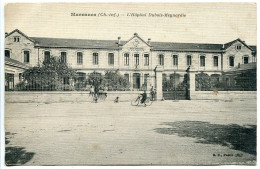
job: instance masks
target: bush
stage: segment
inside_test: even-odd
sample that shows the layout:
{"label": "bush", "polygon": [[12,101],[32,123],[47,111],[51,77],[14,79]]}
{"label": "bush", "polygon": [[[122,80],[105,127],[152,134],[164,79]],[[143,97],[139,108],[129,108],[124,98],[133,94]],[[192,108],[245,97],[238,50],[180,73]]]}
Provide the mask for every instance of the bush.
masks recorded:
{"label": "bush", "polygon": [[14,90],[17,91],[23,91],[27,90],[27,87],[25,86],[27,86],[25,82],[23,81],[20,82],[15,85],[15,86]]}

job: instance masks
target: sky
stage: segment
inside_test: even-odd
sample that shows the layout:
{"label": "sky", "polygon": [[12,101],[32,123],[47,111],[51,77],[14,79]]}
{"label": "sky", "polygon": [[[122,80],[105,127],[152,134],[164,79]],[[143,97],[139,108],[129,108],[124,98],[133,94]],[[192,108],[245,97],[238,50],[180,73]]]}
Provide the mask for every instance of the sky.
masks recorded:
{"label": "sky", "polygon": [[[220,3],[120,3],[58,3],[10,3],[5,5],[5,32],[10,32],[15,29],[18,29],[30,37],[43,37],[64,38],[85,39],[116,40],[119,35],[123,41],[131,38],[135,32],[146,41],[149,37],[153,41],[196,43],[218,43],[223,44],[238,38],[250,45],[257,45],[257,20],[256,3],[225,3]],[[119,14],[119,17],[105,16],[98,17],[90,16],[71,16],[71,13],[104,14],[114,13]],[[148,17],[149,13],[166,14],[164,13],[175,14],[182,14],[187,17]],[[135,17],[127,16],[128,13],[147,14],[143,17]]]}

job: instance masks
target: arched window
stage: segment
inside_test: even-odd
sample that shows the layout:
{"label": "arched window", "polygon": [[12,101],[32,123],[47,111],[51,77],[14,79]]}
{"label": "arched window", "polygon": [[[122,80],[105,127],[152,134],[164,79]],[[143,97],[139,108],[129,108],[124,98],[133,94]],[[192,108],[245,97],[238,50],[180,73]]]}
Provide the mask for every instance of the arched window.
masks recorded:
{"label": "arched window", "polygon": [[139,54],[134,54],[134,63],[136,66],[139,65]]}
{"label": "arched window", "polygon": [[159,56],[159,65],[164,65],[164,56],[165,55],[161,54]]}
{"label": "arched window", "polygon": [[110,65],[114,65],[114,53],[109,53],[108,56],[108,64]]}
{"label": "arched window", "polygon": [[192,56],[191,55],[187,55],[187,64],[189,67],[192,63]]}
{"label": "arched window", "polygon": [[83,56],[82,52],[77,52],[77,63],[78,65],[82,65],[83,63]]}
{"label": "arched window", "polygon": [[205,56],[200,56],[200,65],[201,67],[205,67]]}
{"label": "arched window", "polygon": [[177,66],[178,64],[178,55],[173,55],[173,65]]}
{"label": "arched window", "polygon": [[229,59],[229,66],[234,67],[234,56],[230,56]]}
{"label": "arched window", "polygon": [[67,57],[66,52],[61,52],[61,62],[63,63],[67,63]]}
{"label": "arched window", "polygon": [[93,63],[94,65],[98,65],[98,53],[93,53]]}
{"label": "arched window", "polygon": [[144,58],[145,60],[144,65],[147,66],[149,65],[149,54],[144,54]]}
{"label": "arched window", "polygon": [[124,65],[129,65],[129,53],[125,53],[124,56]]}
{"label": "arched window", "polygon": [[45,62],[49,62],[50,60],[50,51],[45,51],[44,54],[44,60]]}
{"label": "arched window", "polygon": [[24,51],[24,63],[29,63],[30,61],[30,55],[29,51]]}
{"label": "arched window", "polygon": [[214,56],[213,59],[213,63],[215,67],[218,67],[218,56]]}

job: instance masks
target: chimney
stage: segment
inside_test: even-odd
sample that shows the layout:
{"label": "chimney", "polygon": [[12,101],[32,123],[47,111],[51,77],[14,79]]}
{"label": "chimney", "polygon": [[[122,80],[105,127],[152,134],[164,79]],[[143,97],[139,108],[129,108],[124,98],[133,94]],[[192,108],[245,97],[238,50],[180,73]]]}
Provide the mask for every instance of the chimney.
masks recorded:
{"label": "chimney", "polygon": [[9,35],[8,34],[8,32],[5,32],[5,36]]}
{"label": "chimney", "polygon": [[148,43],[150,46],[151,38],[148,38],[147,44]]}
{"label": "chimney", "polygon": [[222,46],[222,49],[226,48],[225,47],[224,43]]}
{"label": "chimney", "polygon": [[136,33],[134,33],[134,36],[138,36],[138,34]]}
{"label": "chimney", "polygon": [[120,45],[120,41],[121,37],[118,37],[118,47]]}

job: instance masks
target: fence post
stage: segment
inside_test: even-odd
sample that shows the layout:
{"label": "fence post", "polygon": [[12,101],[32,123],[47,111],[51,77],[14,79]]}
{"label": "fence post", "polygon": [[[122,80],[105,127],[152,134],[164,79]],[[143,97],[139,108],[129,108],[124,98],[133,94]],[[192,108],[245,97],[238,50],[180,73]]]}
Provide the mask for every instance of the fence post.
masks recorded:
{"label": "fence post", "polygon": [[156,86],[156,100],[162,100],[163,98],[162,83],[162,76],[163,68],[164,67],[160,66],[157,65],[155,69],[155,73],[156,77],[155,76],[156,80],[156,84],[155,82]]}
{"label": "fence post", "polygon": [[189,100],[194,99],[196,87],[195,77],[196,73],[197,72],[189,70],[188,72],[189,86],[188,84],[189,88],[189,99],[188,97]]}

